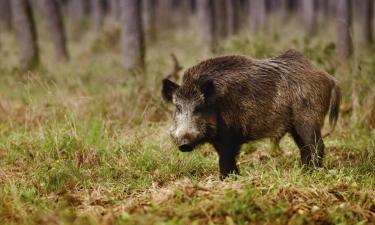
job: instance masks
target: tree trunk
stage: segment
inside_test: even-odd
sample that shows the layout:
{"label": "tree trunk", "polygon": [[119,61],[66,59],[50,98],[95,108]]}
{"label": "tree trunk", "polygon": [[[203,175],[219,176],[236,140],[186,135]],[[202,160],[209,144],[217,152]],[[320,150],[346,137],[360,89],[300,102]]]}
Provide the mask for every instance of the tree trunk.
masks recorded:
{"label": "tree trunk", "polygon": [[21,54],[21,69],[26,70],[31,69],[35,67],[39,64],[39,56],[37,42],[37,36],[35,28],[35,22],[33,17],[32,10],[30,4],[28,0],[11,0],[11,5],[14,22],[14,26],[16,30],[20,46]]}
{"label": "tree trunk", "polygon": [[173,7],[173,0],[157,0],[156,5],[156,17],[158,18],[157,23],[158,30],[159,29],[170,28],[175,26],[176,24],[175,20],[174,22],[174,17],[175,11]]}
{"label": "tree trunk", "polygon": [[317,31],[317,16],[316,14],[317,10],[316,8],[317,4],[316,0],[302,0],[302,9],[305,27],[306,30],[308,35],[314,35]]}
{"label": "tree trunk", "polygon": [[156,0],[147,0],[146,2],[145,0],[146,8],[146,21],[147,35],[149,35],[150,39],[150,40],[155,41],[157,37],[157,23],[156,8],[157,4]]}
{"label": "tree trunk", "polygon": [[10,4],[9,0],[0,0],[0,26],[2,29],[9,30],[11,29],[12,25],[11,16],[12,18]]}
{"label": "tree trunk", "polygon": [[103,24],[104,16],[104,11],[103,4],[102,0],[91,0],[91,6],[92,22],[94,29],[96,32],[100,32],[102,28]]}
{"label": "tree trunk", "polygon": [[120,13],[119,0],[108,0],[109,9],[109,13],[111,17],[115,19],[119,18]]}
{"label": "tree trunk", "polygon": [[373,4],[373,0],[360,0],[359,5],[360,3],[361,10],[360,18],[361,16],[360,23],[361,33],[361,41],[363,46],[365,47],[371,45],[373,42],[373,34],[372,36],[373,30],[373,9],[374,5]]}
{"label": "tree trunk", "polygon": [[352,34],[352,1],[350,0],[337,0],[337,7],[336,11],[337,15],[337,19],[336,23],[337,29],[337,50],[339,57],[344,59],[348,58],[352,55],[353,51]]}
{"label": "tree trunk", "polygon": [[56,50],[56,54],[59,61],[64,61],[68,60],[68,55],[66,45],[66,38],[64,26],[62,18],[62,14],[58,3],[57,0],[43,0],[43,4],[44,8],[45,16],[47,20],[49,32],[52,38],[53,43]]}
{"label": "tree trunk", "polygon": [[266,8],[267,12],[271,13],[275,12],[280,9],[282,4],[281,5],[281,0],[265,0],[266,2]]}
{"label": "tree trunk", "polygon": [[330,9],[329,0],[318,0],[318,5],[319,17],[323,18],[322,19],[322,22],[329,19],[331,15]]}
{"label": "tree trunk", "polygon": [[213,1],[215,0],[198,0],[197,2],[198,16],[201,39],[207,45],[208,45],[210,50],[214,50],[217,41],[215,36],[216,32],[215,33],[216,28],[215,19],[214,3]]}
{"label": "tree trunk", "polygon": [[240,1],[238,0],[226,0],[225,3],[226,3],[227,15],[227,29],[228,35],[231,35],[236,34],[239,32],[240,14]]}
{"label": "tree trunk", "polygon": [[189,0],[191,13],[194,14],[196,13],[197,9],[197,1],[195,0]]}
{"label": "tree trunk", "polygon": [[123,65],[125,69],[132,69],[138,67],[144,68],[145,49],[144,42],[144,37],[142,24],[141,7],[141,0],[120,0],[121,14],[122,42],[123,60]]}
{"label": "tree trunk", "polygon": [[287,0],[286,6],[287,8],[287,12],[288,10],[289,14],[293,14],[297,11],[298,7],[298,0]]}
{"label": "tree trunk", "polygon": [[227,24],[228,18],[226,5],[226,1],[229,1],[227,0],[214,0],[214,18],[216,26],[216,37],[219,39],[223,39],[227,37],[228,36],[228,32],[227,28],[228,28]]}
{"label": "tree trunk", "polygon": [[265,26],[266,16],[266,5],[264,0],[251,0],[249,5],[250,9],[249,8],[250,18],[249,16],[251,28],[253,32],[258,32],[262,30],[264,30]]}
{"label": "tree trunk", "polygon": [[73,23],[77,23],[77,21],[80,25],[83,21],[83,19],[85,15],[85,5],[84,0],[69,0],[68,5],[69,3],[69,8],[68,10],[73,22]]}
{"label": "tree trunk", "polygon": [[182,26],[187,28],[187,24],[189,24],[192,13],[190,7],[190,2],[187,0],[182,1],[180,0],[178,5],[178,9],[175,11],[178,13],[177,16],[179,18],[178,25],[180,27]]}

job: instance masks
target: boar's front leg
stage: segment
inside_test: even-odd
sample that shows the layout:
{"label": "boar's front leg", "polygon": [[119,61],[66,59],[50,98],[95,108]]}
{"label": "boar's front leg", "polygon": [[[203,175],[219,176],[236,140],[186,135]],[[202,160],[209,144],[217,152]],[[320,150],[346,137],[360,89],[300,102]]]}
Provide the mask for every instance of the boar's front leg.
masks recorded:
{"label": "boar's front leg", "polygon": [[220,177],[221,181],[227,177],[231,174],[239,174],[239,172],[238,168],[236,164],[236,157],[239,151],[240,145],[234,144],[218,144],[214,146],[219,156]]}

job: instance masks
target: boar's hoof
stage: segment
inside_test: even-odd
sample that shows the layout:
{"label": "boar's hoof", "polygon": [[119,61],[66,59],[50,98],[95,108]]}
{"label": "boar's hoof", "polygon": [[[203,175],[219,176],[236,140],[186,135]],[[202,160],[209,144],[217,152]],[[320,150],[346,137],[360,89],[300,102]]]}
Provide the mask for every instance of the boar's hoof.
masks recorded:
{"label": "boar's hoof", "polygon": [[[225,174],[220,175],[220,180],[223,181],[230,177],[235,180],[237,180],[237,175],[238,177],[239,173],[238,171],[232,171],[231,173]],[[235,175],[236,176],[231,176],[231,175]]]}

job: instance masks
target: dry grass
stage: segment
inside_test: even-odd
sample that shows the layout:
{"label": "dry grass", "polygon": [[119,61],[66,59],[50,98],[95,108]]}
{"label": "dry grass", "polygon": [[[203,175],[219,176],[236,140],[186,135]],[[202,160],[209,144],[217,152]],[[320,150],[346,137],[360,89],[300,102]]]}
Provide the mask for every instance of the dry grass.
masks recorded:
{"label": "dry grass", "polygon": [[[179,153],[171,143],[167,133],[171,109],[163,103],[159,95],[160,81],[171,70],[170,53],[175,53],[185,68],[202,59],[205,53],[197,41],[194,33],[183,31],[161,34],[158,42],[148,45],[147,71],[143,73],[125,71],[121,69],[119,52],[115,45],[109,45],[108,40],[116,42],[116,31],[109,31],[98,38],[88,34],[75,41],[69,42],[73,60],[63,65],[54,61],[52,48],[47,42],[42,45],[43,68],[23,74],[17,71],[17,54],[13,36],[1,35],[2,44],[0,73],[0,224],[375,224],[375,152],[374,133],[371,129],[373,110],[374,58],[368,55],[355,58],[349,68],[343,69],[334,58],[334,48],[329,37],[308,40],[299,34],[291,35],[276,30],[274,35],[249,39],[244,36],[235,37],[225,42],[219,49],[219,54],[237,53],[260,57],[275,55],[292,46],[306,53],[317,66],[335,75],[341,82],[345,99],[342,108],[345,112],[338,125],[337,131],[326,139],[327,155],[324,169],[311,172],[302,171],[298,164],[298,151],[290,138],[286,137],[282,142],[283,154],[276,157],[269,152],[270,146],[267,140],[245,145],[239,159],[242,175],[223,182],[218,179],[217,157],[210,146],[204,146],[190,154]],[[358,98],[353,109],[352,90]],[[353,88],[352,82],[365,84]]]}

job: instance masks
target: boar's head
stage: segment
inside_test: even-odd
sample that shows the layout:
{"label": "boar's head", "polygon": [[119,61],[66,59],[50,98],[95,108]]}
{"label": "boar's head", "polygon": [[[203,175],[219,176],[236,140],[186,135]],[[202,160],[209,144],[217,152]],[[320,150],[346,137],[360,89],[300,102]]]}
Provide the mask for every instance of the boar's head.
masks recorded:
{"label": "boar's head", "polygon": [[175,108],[174,117],[174,125],[170,128],[170,133],[173,140],[178,146],[179,150],[185,152],[191,151],[198,145],[211,140],[216,135],[217,119],[217,114],[215,108],[215,88],[213,80],[207,80],[199,82],[190,82],[187,84],[179,85],[167,79],[163,79],[162,96],[166,102],[174,104]]}

